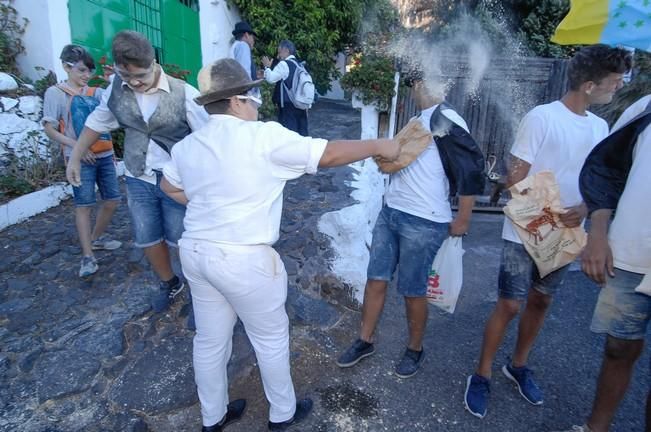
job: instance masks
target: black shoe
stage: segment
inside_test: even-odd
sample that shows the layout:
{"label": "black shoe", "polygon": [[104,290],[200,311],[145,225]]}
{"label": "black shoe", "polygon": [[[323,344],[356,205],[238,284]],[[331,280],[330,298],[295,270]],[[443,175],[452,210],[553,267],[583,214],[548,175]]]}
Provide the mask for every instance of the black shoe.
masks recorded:
{"label": "black shoe", "polygon": [[240,420],[245,410],[246,406],[246,399],[238,399],[227,404],[227,412],[224,416],[221,421],[214,425],[210,426],[202,426],[202,432],[221,432],[225,426],[236,421]]}
{"label": "black shoe", "polygon": [[366,357],[372,355],[375,351],[374,344],[358,339],[337,359],[336,363],[339,367],[343,368],[350,367],[356,364],[361,360]]}
{"label": "black shoe", "polygon": [[160,281],[160,288],[157,294],[152,298],[151,303],[152,309],[157,313],[165,311],[179,294],[183,291],[185,284],[178,276],[174,276],[170,281]]}
{"label": "black shoe", "polygon": [[290,419],[286,421],[276,423],[269,421],[268,426],[269,430],[274,431],[281,431],[285,430],[290,426],[294,424],[298,423],[305,419],[312,410],[313,402],[310,398],[306,398],[297,402],[296,409],[294,416]]}

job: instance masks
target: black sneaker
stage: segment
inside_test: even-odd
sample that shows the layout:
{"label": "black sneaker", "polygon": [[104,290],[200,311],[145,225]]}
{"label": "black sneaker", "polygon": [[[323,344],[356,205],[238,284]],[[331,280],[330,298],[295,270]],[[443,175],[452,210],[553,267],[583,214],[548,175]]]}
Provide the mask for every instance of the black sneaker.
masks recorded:
{"label": "black sneaker", "polygon": [[342,355],[340,355],[336,362],[337,365],[342,368],[350,367],[356,364],[364,358],[374,354],[375,350],[374,345],[361,339],[357,339]]}
{"label": "black sneaker", "polygon": [[224,416],[221,421],[211,426],[202,426],[202,432],[221,432],[225,426],[236,421],[240,420],[245,410],[246,406],[246,399],[239,399],[231,402],[227,405],[227,412]]}
{"label": "black sneaker", "polygon": [[151,302],[152,309],[157,313],[165,311],[179,294],[181,293],[184,288],[185,284],[178,276],[174,276],[171,280],[160,282],[160,288],[158,293],[153,298]]}
{"label": "black sneaker", "polygon": [[424,358],[424,351],[415,351],[407,348],[404,355],[400,362],[396,365],[395,372],[396,375],[401,378],[408,378],[416,374]]}
{"label": "black sneaker", "polygon": [[268,423],[268,427],[270,431],[281,431],[285,430],[290,426],[294,424],[298,423],[305,419],[312,410],[313,402],[310,398],[306,398],[297,402],[296,406],[296,410],[294,416],[290,419],[286,421],[277,423],[269,421]]}

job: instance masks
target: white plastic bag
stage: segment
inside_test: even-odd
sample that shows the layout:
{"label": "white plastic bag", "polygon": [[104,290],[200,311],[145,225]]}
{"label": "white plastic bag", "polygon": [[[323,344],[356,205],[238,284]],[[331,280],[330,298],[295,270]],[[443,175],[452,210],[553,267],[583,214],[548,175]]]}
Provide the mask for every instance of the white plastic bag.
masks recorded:
{"label": "white plastic bag", "polygon": [[461,237],[448,237],[443,243],[437,253],[428,276],[427,287],[427,294],[428,302],[450,313],[454,313],[463,282],[463,257],[464,251]]}

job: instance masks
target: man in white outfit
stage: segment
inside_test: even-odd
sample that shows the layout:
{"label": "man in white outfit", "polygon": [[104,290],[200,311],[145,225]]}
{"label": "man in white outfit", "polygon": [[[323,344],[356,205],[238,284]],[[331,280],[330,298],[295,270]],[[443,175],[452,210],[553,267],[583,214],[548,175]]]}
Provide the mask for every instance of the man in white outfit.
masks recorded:
{"label": "man in white outfit", "polygon": [[205,432],[221,431],[227,423],[240,419],[247,403],[242,399],[228,403],[227,363],[231,355],[233,328],[239,316],[255,351],[265,392],[270,405],[268,426],[270,430],[283,430],[305,418],[312,408],[311,399],[296,400],[290,373],[289,322],[285,309],[287,290],[287,274],[279,255],[271,246],[278,238],[285,182],[305,174],[314,174],[318,167],[336,166],[377,155],[393,160],[398,156],[398,143],[392,140],[332,141],[303,137],[274,122],[257,122],[260,100],[246,93],[260,82],[251,80],[247,72],[234,59],[223,59],[201,70],[198,77],[201,96],[195,99],[211,114],[208,125],[179,142],[172,153],[172,160],[164,169],[164,191],[174,199],[187,205],[185,228],[180,244],[180,255],[184,273],[191,287],[197,330],[194,340],[193,361]]}

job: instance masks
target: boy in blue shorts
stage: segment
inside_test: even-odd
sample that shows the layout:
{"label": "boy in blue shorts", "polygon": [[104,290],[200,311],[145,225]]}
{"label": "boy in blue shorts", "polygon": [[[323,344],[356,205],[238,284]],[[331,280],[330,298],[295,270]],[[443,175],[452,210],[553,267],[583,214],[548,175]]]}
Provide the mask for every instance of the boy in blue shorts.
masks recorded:
{"label": "boy in blue shorts", "polygon": [[[92,148],[85,152],[81,165],[81,175],[84,181],[78,186],[73,186],[75,209],[75,220],[82,252],[82,258],[79,273],[80,278],[94,274],[99,268],[93,253],[94,250],[113,250],[121,247],[121,242],[108,238],[104,233],[116,209],[121,198],[116,172],[112,145],[110,141],[105,144]],[[76,45],[68,45],[63,48],[60,58],[68,77],[65,81],[47,89],[44,97],[43,122],[45,132],[50,139],[60,144],[67,164],[77,138],[72,122],[71,109],[72,98],[77,95],[83,96],[91,94],[100,99],[103,89],[99,88],[93,89],[88,87],[88,82],[95,69],[94,60],[84,48]],[[91,209],[96,205],[95,187],[96,183],[103,201],[98,210],[95,225],[91,228]]]}
{"label": "boy in blue shorts", "polygon": [[[604,45],[593,45],[582,49],[569,61],[568,72],[569,91],[559,100],[535,107],[521,121],[511,152],[511,159],[507,183],[508,187],[544,170],[553,172],[559,186],[561,203],[567,212],[559,216],[562,225],[572,228],[580,226],[588,212],[579,190],[579,173],[586,158],[594,146],[608,134],[608,125],[604,120],[588,111],[589,106],[609,103],[623,84],[623,74],[631,68],[631,56],[629,51]],[[464,399],[466,409],[474,416],[482,419],[487,413],[493,362],[510,322],[524,309],[519,322],[516,345],[512,357],[501,369],[505,377],[513,382],[521,396],[531,405],[540,406],[544,402],[543,392],[534,378],[533,372],[527,365],[530,352],[541,329],[553,297],[562,283],[569,266],[563,267],[541,278],[533,260],[525,249],[510,220],[505,217],[502,235],[504,241],[498,283],[498,300],[485,326],[478,364],[474,373],[467,378]]]}

